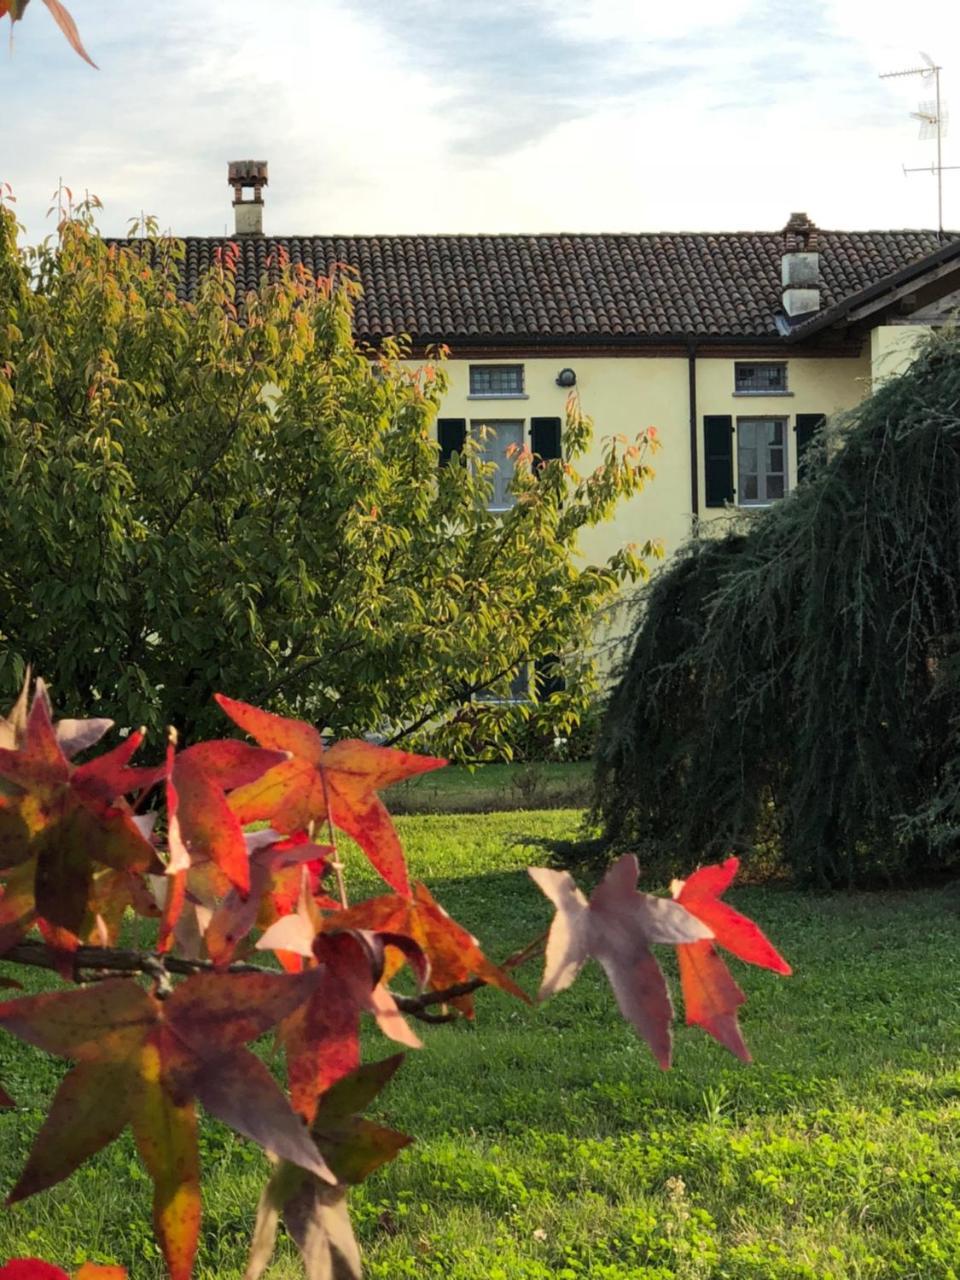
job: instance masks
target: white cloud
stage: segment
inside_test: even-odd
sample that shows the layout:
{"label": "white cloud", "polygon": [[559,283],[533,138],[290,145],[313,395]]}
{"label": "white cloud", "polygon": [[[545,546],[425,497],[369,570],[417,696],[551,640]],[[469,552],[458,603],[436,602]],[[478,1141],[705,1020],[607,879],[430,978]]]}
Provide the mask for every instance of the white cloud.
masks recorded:
{"label": "white cloud", "polygon": [[[915,14],[884,0],[809,0],[803,7],[781,0],[683,0],[653,7],[634,0],[525,0],[462,0],[455,6],[429,0],[206,0],[142,0],[136,5],[69,0],[87,46],[103,68],[95,74],[72,54],[42,8],[32,5],[18,30],[14,55],[0,61],[0,93],[17,104],[13,129],[5,122],[1,179],[13,183],[32,236],[49,229],[42,216],[58,177],[97,192],[107,205],[103,226],[116,233],[143,208],[182,234],[218,234],[232,221],[224,170],[229,159],[251,156],[270,160],[267,229],[283,233],[777,227],[793,209],[805,209],[824,226],[931,225],[936,214],[932,178],[901,176],[900,163],[930,163],[930,147],[917,141],[909,113],[925,95],[919,82],[878,80],[879,71],[909,65],[920,47],[947,61],[960,46],[960,5],[930,0]],[[944,175],[948,223],[960,224],[960,171]],[[960,66],[945,66],[944,95],[960,89]]]}

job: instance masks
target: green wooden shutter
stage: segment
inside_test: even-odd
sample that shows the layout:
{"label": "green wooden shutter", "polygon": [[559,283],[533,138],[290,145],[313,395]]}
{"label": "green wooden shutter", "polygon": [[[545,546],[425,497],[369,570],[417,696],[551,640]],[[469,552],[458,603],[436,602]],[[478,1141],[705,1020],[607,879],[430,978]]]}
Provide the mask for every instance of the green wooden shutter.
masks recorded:
{"label": "green wooden shutter", "polygon": [[532,417],[530,427],[531,449],[535,457],[535,465],[561,457],[562,424],[560,417]]}
{"label": "green wooden shutter", "polygon": [[448,466],[454,453],[460,455],[461,465],[464,461],[463,454],[466,438],[466,419],[440,418],[437,421],[437,435],[440,452],[439,462],[441,466]]}
{"label": "green wooden shutter", "polygon": [[812,413],[810,414],[797,414],[795,428],[798,483],[806,478],[808,470],[808,461],[807,454],[809,447],[825,422],[825,414]]}
{"label": "green wooden shutter", "polygon": [[733,482],[733,421],[730,415],[705,415],[704,420],[704,449],[705,507],[722,507],[733,501],[735,492]]}

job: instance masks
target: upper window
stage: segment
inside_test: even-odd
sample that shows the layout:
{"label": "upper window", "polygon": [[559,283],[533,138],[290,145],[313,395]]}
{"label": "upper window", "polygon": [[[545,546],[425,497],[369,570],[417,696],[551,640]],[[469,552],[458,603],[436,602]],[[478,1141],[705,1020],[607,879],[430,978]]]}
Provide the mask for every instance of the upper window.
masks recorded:
{"label": "upper window", "polygon": [[493,490],[489,502],[489,510],[506,510],[515,504],[515,495],[509,491],[515,469],[515,454],[524,444],[524,422],[520,420],[471,422],[471,428],[480,445],[478,459],[485,463],[493,463],[495,468],[492,474]]}
{"label": "upper window", "polygon": [[735,391],[739,393],[769,394],[787,392],[787,362],[744,363],[736,362],[735,367]]}
{"label": "upper window", "polygon": [[739,418],[737,422],[738,495],[740,505],[764,505],[784,497],[787,489],[786,445],[786,419],[774,418]]}
{"label": "upper window", "polygon": [[506,397],[522,395],[524,390],[524,366],[520,364],[514,365],[471,365],[469,370],[470,378],[470,394],[474,396],[489,396]]}

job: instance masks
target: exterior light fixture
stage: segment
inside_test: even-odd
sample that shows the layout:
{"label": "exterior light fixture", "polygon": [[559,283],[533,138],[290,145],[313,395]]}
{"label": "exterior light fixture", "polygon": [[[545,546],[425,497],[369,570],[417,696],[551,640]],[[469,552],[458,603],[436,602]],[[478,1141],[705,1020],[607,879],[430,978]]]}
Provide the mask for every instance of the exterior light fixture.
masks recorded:
{"label": "exterior light fixture", "polygon": [[577,381],[577,377],[576,373],[572,368],[566,367],[559,372],[556,378],[556,384],[561,387],[567,388],[575,386]]}

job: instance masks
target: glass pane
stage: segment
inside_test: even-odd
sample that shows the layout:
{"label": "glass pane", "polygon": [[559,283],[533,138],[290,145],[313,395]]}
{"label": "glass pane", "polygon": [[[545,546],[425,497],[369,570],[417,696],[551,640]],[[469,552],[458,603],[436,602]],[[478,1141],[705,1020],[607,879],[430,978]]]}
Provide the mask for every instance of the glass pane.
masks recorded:
{"label": "glass pane", "polygon": [[779,420],[767,422],[767,438],[769,443],[778,445],[782,444],[783,434],[783,423]]}
{"label": "glass pane", "polygon": [[768,475],[766,479],[766,495],[768,500],[782,499],[784,495],[784,478],[782,474],[780,475]]}
{"label": "glass pane", "polygon": [[497,469],[493,477],[494,490],[489,504],[494,508],[512,506],[515,500],[508,489],[514,473],[514,457],[507,454],[511,446],[521,447],[523,440],[523,421],[495,421],[483,424],[473,424],[477,434],[482,436],[480,459],[485,463],[493,463]]}
{"label": "glass pane", "polygon": [[520,394],[523,390],[523,365],[504,365],[500,366],[470,366],[470,392],[475,395],[499,395]]}
{"label": "glass pane", "polygon": [[510,684],[510,697],[515,700],[525,700],[529,695],[529,668],[528,664],[524,663],[519,668],[512,678]]}
{"label": "glass pane", "polygon": [[782,447],[774,447],[769,449],[769,460],[768,471],[776,473],[782,473],[784,469],[783,462],[784,452]]}
{"label": "glass pane", "polygon": [[738,423],[738,435],[741,446],[754,446],[756,443],[756,422],[752,420],[740,420]]}
{"label": "glass pane", "polygon": [[741,445],[738,456],[739,460],[739,468],[741,475],[748,473],[756,474],[758,471],[757,448],[746,448]]}
{"label": "glass pane", "polygon": [[755,501],[758,497],[758,478],[756,474],[741,476],[741,501]]}

